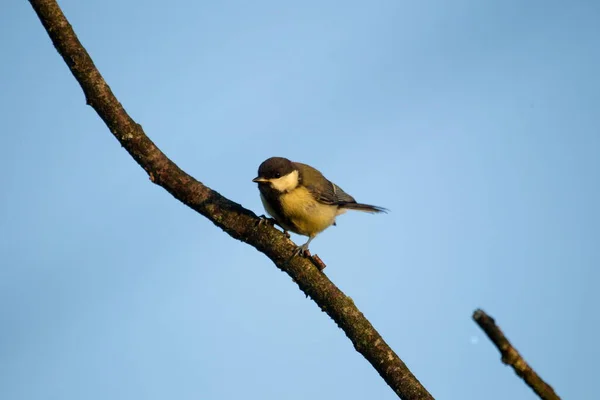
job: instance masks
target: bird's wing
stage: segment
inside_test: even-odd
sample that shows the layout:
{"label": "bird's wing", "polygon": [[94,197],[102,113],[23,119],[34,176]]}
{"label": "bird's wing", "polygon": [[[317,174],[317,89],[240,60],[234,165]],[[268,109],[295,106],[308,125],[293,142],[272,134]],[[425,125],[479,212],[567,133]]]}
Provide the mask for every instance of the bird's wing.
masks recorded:
{"label": "bird's wing", "polygon": [[[295,163],[297,167],[300,171],[304,179],[304,184],[314,197],[318,201],[325,204],[336,205],[356,202],[354,198],[345,192],[338,186],[326,179],[319,171],[308,165],[299,163]],[[306,181],[314,183],[312,184],[307,184]]]}

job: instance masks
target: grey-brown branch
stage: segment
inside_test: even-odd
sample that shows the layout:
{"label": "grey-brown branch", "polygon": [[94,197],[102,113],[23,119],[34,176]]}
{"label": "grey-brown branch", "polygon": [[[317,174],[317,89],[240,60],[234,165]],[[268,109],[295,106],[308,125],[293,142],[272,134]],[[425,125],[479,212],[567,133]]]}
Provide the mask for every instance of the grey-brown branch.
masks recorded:
{"label": "grey-brown branch", "polygon": [[473,319],[486,334],[501,353],[501,359],[503,363],[512,367],[517,375],[522,378],[529,387],[543,400],[560,400],[560,397],[554,392],[553,388],[544,381],[528,364],[505,336],[501,329],[497,326],[494,319],[479,308],[473,314]]}
{"label": "grey-brown branch", "polygon": [[305,294],[314,300],[321,309],[328,314],[345,333],[356,349],[365,357],[400,398],[407,400],[434,399],[427,391],[348,297],[306,258],[294,257],[288,262],[296,248],[282,233],[268,224],[258,224],[259,219],[254,213],[231,201],[201,183],[183,171],[160,150],[146,135],[140,125],[131,118],[116,98],[73,31],[71,26],[55,0],[29,0],[57,50],[82,88],[87,102],[97,113],[123,147],[148,174],[152,182],[162,187],[183,203],[207,218],[231,236],[252,246],[270,258],[276,266],[288,274]]}

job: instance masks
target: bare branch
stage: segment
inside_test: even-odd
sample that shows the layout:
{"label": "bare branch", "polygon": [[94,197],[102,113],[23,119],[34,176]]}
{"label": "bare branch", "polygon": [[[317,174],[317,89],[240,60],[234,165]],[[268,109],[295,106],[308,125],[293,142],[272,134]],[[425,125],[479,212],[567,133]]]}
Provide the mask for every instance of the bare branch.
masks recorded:
{"label": "bare branch", "polygon": [[152,182],[162,187],[183,203],[203,215],[231,236],[252,246],[266,255],[295,281],[304,293],[312,298],[323,311],[327,313],[346,334],[356,349],[365,357],[400,398],[407,400],[434,399],[410,371],[348,297],[340,290],[308,259],[301,257],[290,258],[296,248],[281,232],[267,224],[258,224],[259,220],[254,213],[227,199],[184,172],[161,151],[146,135],[141,126],[130,117],[116,98],[76,36],[55,0],[30,0],[31,4],[59,53],[82,88],[87,102],[99,115],[122,146],[148,174]]}
{"label": "bare branch", "polygon": [[499,350],[501,354],[501,358],[503,363],[512,367],[517,375],[523,379],[528,386],[532,388],[537,395],[543,400],[560,400],[560,397],[554,392],[553,388],[544,381],[540,377],[527,363],[519,353],[512,345],[505,336],[501,330],[496,324],[494,319],[479,308],[473,314],[473,319],[480,327]]}

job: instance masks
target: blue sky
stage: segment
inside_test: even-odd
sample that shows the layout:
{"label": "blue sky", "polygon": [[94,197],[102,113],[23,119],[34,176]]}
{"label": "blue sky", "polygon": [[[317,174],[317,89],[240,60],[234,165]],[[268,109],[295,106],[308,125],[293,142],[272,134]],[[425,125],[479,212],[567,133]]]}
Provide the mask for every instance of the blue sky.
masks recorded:
{"label": "blue sky", "polygon": [[[317,167],[358,200],[392,209],[390,215],[346,214],[310,245],[328,265],[325,273],[349,295],[433,395],[440,399],[533,399],[537,398],[500,360],[496,350],[469,317],[477,306],[489,311],[527,360],[566,399],[594,399],[599,344],[600,184],[600,53],[598,49],[600,4],[592,1],[493,1],[255,2],[123,1],[82,2],[71,0],[60,3],[86,48],[124,106],[150,136],[179,166],[227,197],[262,214],[256,187],[251,181],[260,162],[270,156],[285,156]],[[153,184],[113,138],[90,107],[26,1],[8,5],[0,16],[0,89],[2,191],[0,199],[0,399],[304,399],[308,398],[391,399],[396,397],[330,319],[299,291],[294,283],[253,248],[232,239]]]}

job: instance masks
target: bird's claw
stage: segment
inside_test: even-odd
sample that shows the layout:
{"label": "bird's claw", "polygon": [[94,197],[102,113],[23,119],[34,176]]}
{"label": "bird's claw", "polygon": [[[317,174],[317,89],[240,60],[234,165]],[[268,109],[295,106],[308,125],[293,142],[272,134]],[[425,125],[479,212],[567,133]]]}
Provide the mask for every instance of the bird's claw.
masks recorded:
{"label": "bird's claw", "polygon": [[317,267],[319,271],[323,271],[326,267],[326,264],[322,261],[318,255],[311,255],[311,254],[308,248],[308,243],[297,247],[290,259],[294,257],[299,255],[307,258],[311,260],[313,264]]}
{"label": "bird's claw", "polygon": [[297,247],[294,253],[294,256],[298,256],[298,255],[311,258],[311,254],[308,248],[308,245],[306,244],[303,245],[297,246]]}
{"label": "bird's claw", "polygon": [[[265,224],[265,223],[269,224],[273,226],[278,225],[276,220],[263,214],[264,215],[259,216],[259,220],[257,224],[259,227]],[[283,232],[287,239],[290,239],[291,236],[289,232],[285,230],[283,230]]]}
{"label": "bird's claw", "polygon": [[274,225],[276,221],[274,220],[276,219],[268,217],[264,214],[259,216],[259,220],[257,223],[258,226],[261,226],[266,223],[273,225]]}

